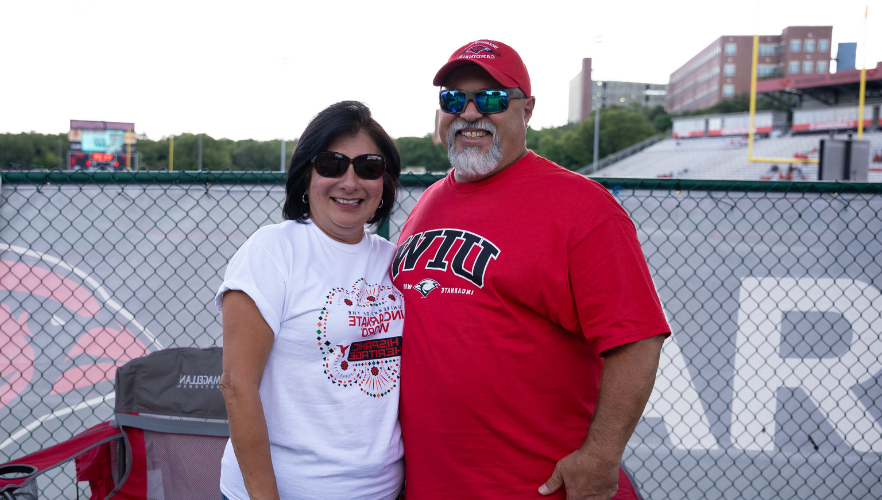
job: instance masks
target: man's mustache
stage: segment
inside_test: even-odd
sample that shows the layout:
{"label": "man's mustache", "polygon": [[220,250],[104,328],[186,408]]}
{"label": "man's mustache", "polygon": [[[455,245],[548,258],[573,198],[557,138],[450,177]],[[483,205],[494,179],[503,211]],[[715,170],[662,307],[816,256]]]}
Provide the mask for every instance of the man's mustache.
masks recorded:
{"label": "man's mustache", "polygon": [[449,128],[449,135],[453,136],[461,130],[469,128],[485,130],[489,132],[495,136],[497,131],[495,125],[489,120],[485,118],[482,118],[471,122],[461,119],[452,122]]}

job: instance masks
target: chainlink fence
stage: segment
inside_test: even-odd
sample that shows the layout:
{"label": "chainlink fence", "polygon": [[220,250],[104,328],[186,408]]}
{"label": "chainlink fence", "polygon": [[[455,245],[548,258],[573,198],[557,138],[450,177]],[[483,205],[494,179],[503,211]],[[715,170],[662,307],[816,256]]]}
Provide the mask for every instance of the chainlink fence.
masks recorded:
{"label": "chainlink fence", "polygon": [[[689,498],[882,499],[882,184],[604,179],[597,179],[614,194],[633,219],[674,335],[665,344],[655,389],[624,458],[647,499]],[[115,367],[159,348],[220,346],[222,327],[211,303],[228,260],[252,232],[263,225],[280,222],[284,188],[282,173],[139,172],[135,173],[3,171],[0,195],[0,463],[66,439],[112,416]],[[407,176],[389,227],[379,229],[394,242],[413,204],[436,176]],[[76,489],[72,464],[39,478],[43,498],[72,498],[89,495],[84,482]]]}

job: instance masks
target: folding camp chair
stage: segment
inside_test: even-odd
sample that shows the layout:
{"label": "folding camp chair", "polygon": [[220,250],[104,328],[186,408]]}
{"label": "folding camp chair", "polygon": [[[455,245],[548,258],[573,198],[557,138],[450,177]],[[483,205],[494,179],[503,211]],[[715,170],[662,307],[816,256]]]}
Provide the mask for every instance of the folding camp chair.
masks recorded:
{"label": "folding camp chair", "polygon": [[219,389],[222,360],[222,348],[205,349],[170,349],[156,352],[131,361],[117,370],[115,417],[110,421],[99,424],[61,443],[0,465],[0,499],[37,500],[39,496],[36,477],[75,459],[77,481],[89,481],[93,500],[112,499],[184,500],[219,500],[220,462],[229,434],[225,405]]}

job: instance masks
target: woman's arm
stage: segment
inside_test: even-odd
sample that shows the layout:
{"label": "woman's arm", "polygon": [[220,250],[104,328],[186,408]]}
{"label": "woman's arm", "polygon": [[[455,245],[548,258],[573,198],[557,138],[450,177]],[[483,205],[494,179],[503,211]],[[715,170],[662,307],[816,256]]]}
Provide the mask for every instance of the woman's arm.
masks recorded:
{"label": "woman's arm", "polygon": [[274,338],[273,332],[250,297],[242,291],[230,290],[223,295],[223,369],[220,385],[228,413],[231,441],[248,492],[252,500],[279,500],[279,495],[271,458],[269,437],[261,399],[258,391]]}

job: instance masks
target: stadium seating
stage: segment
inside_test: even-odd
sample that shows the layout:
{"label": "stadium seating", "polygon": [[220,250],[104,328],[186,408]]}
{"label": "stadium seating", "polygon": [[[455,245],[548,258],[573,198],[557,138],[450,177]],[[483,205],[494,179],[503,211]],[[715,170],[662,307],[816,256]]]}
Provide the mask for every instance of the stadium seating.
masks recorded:
{"label": "stadium seating", "polygon": [[[770,168],[771,163],[749,162],[747,139],[738,137],[725,138],[666,139],[638,153],[601,170],[598,176],[609,177],[713,179],[750,180],[760,180]],[[754,157],[767,158],[792,158],[796,155],[818,158],[819,140],[830,137],[824,134],[788,136],[776,138],[757,138],[754,143]],[[871,141],[871,155],[882,150],[882,132],[876,131],[863,134],[864,139]],[[807,180],[817,180],[817,164],[803,164],[803,171]],[[882,182],[882,172],[872,170],[882,168],[882,164],[872,162],[869,181]],[[846,139],[846,134],[836,134],[835,139]],[[786,172],[788,165],[781,163],[778,168]]]}

